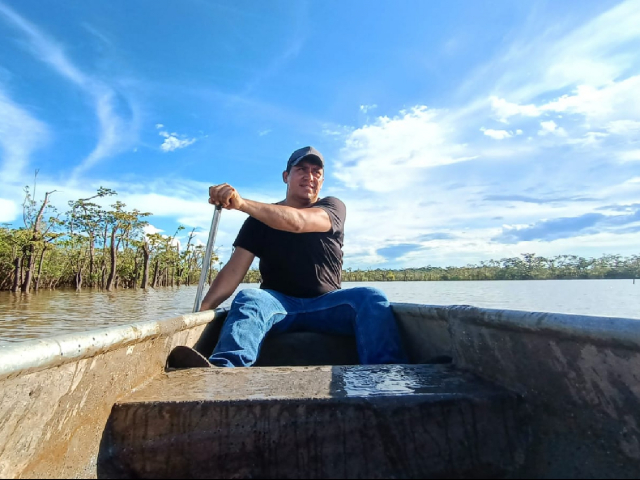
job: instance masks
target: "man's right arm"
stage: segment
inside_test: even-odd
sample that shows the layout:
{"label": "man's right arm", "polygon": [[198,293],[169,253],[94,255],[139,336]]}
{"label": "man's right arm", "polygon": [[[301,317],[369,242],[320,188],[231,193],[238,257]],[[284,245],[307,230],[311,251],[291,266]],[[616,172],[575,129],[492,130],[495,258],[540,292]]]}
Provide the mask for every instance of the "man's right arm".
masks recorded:
{"label": "man's right arm", "polygon": [[255,257],[255,255],[247,250],[240,247],[236,247],[229,261],[221,270],[213,281],[209,290],[202,303],[200,311],[211,310],[216,308],[233,294],[241,282],[248,271]]}

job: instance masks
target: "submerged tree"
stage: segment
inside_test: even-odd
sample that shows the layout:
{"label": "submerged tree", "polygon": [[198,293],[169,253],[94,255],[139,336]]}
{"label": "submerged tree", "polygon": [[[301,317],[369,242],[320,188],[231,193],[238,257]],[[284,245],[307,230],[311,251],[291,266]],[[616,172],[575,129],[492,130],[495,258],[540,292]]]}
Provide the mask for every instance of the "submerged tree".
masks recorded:
{"label": "submerged tree", "polygon": [[43,200],[41,203],[36,200],[36,191],[38,171],[36,169],[34,181],[33,195],[27,185],[25,188],[25,198],[23,204],[23,219],[25,228],[28,232],[28,241],[23,244],[22,248],[23,254],[16,264],[15,280],[13,289],[17,291],[18,275],[18,270],[24,270],[24,276],[21,283],[21,292],[28,293],[31,289],[31,284],[33,279],[35,262],[38,248],[43,248],[44,236],[48,231],[52,224],[45,221],[44,216],[46,210],[52,211],[56,210],[49,205],[50,196],[56,191],[46,192]]}
{"label": "submerged tree", "polygon": [[109,247],[110,257],[110,263],[109,274],[106,285],[106,290],[111,291],[114,287],[117,271],[117,264],[118,252],[121,245],[124,245],[125,249],[131,245],[131,240],[137,239],[142,233],[142,228],[149,223],[141,219],[152,215],[149,213],[143,213],[135,209],[129,212],[125,210],[126,205],[118,200],[116,203],[112,205],[112,209],[106,213],[106,227],[110,232],[110,243]]}
{"label": "submerged tree", "polygon": [[71,237],[83,237],[76,240],[81,244],[86,240],[86,251],[80,250],[75,277],[77,290],[82,289],[83,270],[85,266],[86,258],[88,254],[89,278],[89,286],[95,286],[98,279],[95,272],[96,256],[96,242],[101,238],[101,231],[103,231],[106,225],[107,212],[99,205],[91,200],[118,195],[115,191],[100,186],[95,195],[90,197],[69,202],[70,209],[67,213],[67,219],[68,235]]}

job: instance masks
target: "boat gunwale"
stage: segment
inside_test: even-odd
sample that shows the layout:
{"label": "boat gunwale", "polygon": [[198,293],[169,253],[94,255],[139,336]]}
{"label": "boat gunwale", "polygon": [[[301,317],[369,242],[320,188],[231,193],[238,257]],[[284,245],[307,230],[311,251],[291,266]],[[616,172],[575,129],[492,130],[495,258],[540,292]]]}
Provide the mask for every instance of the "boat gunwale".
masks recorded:
{"label": "boat gunwale", "polygon": [[226,312],[225,308],[202,312],[186,314],[162,320],[126,324],[95,329],[83,332],[65,334],[39,339],[18,342],[14,345],[0,347],[0,380],[57,367],[89,358],[117,349],[142,343],[165,335],[169,335],[211,323],[217,317]]}
{"label": "boat gunwale", "polygon": [[[640,320],[630,318],[591,316],[583,315],[480,308],[466,305],[434,305],[410,303],[391,303],[397,315],[408,315],[421,317],[433,321],[448,323],[453,319],[469,324],[491,328],[526,332],[550,336],[557,339],[580,340],[603,345],[612,345],[640,351]],[[168,335],[207,324],[228,310],[218,309],[214,311],[187,314],[163,320],[127,324],[21,342],[0,349],[0,379],[39,371],[92,357],[115,349],[133,345],[164,335]]]}
{"label": "boat gunwale", "polygon": [[454,318],[464,323],[488,328],[531,333],[550,336],[556,339],[578,340],[600,345],[621,347],[640,351],[640,319],[545,312],[483,308],[466,305],[420,305],[408,303],[393,303],[394,310],[400,314],[406,314],[418,306],[419,316],[429,316],[433,320],[444,322],[449,322]]}

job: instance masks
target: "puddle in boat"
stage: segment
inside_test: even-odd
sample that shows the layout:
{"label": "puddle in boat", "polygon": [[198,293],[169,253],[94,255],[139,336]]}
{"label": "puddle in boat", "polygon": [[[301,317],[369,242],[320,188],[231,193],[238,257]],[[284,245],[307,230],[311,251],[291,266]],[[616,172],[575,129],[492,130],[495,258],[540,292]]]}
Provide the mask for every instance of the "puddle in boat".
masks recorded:
{"label": "puddle in boat", "polygon": [[[346,370],[342,378],[344,395],[348,397],[360,397],[415,393],[424,386],[419,380],[412,376],[408,375],[406,371],[388,367],[386,368],[374,371]],[[338,396],[340,393],[339,389],[334,394]]]}
{"label": "puddle in boat", "polygon": [[[391,396],[406,394],[441,394],[444,384],[449,387],[462,385],[458,376],[452,376],[447,373],[447,369],[440,368],[431,370],[422,368],[415,368],[399,365],[386,365],[384,366],[366,367],[362,368],[354,367],[344,369],[336,376],[332,390],[332,395],[339,397],[359,397]],[[458,388],[454,389],[460,393]]]}

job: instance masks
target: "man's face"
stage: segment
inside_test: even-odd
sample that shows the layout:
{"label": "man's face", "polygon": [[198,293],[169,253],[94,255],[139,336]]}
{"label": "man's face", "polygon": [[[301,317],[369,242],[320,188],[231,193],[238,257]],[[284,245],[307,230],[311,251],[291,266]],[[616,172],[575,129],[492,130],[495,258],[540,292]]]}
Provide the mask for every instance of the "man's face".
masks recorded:
{"label": "man's face", "polygon": [[296,165],[292,167],[289,173],[284,172],[284,181],[288,184],[289,195],[310,200],[315,201],[319,195],[324,179],[324,172],[322,167],[312,160],[303,160]]}

